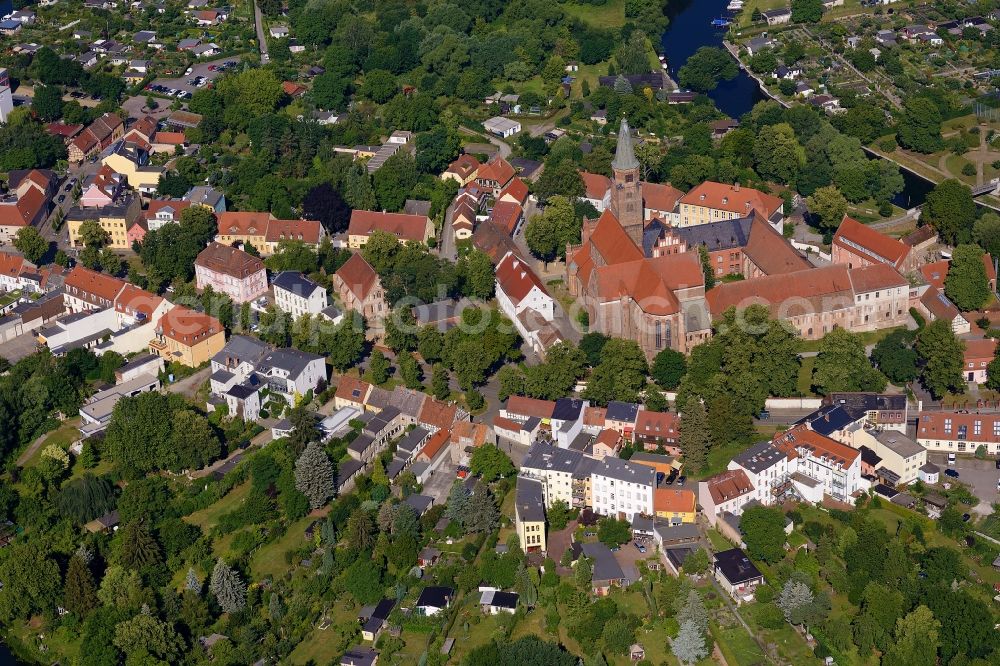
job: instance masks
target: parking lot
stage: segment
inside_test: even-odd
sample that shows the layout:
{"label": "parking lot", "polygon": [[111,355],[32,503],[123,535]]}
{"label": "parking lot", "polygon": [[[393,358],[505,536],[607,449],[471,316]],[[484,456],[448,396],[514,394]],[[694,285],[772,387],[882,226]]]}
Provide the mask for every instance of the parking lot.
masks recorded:
{"label": "parking lot", "polygon": [[[958,481],[964,483],[980,501],[973,511],[981,515],[987,515],[992,513],[991,504],[1000,501],[1000,495],[997,491],[997,485],[1000,474],[994,459],[979,460],[972,457],[957,457],[955,464],[950,467],[959,473]],[[954,480],[944,474],[944,470],[949,468],[946,454],[928,453],[928,460],[941,468],[942,472],[940,479],[941,483]]]}
{"label": "parking lot", "polygon": [[436,504],[445,504],[452,486],[456,478],[456,466],[449,461],[443,461],[424,486],[421,494],[433,497]]}
{"label": "parking lot", "polygon": [[237,67],[239,63],[239,57],[233,57],[195,64],[183,76],[176,78],[159,78],[147,85],[146,92],[183,99],[190,99],[190,95],[199,88],[206,86],[226,71]]}

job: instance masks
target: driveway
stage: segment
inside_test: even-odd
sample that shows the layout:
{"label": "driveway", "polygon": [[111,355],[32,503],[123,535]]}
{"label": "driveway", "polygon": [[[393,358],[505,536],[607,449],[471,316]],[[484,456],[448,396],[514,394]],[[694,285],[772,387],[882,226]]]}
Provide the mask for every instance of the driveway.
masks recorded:
{"label": "driveway", "polygon": [[448,206],[446,211],[441,234],[441,241],[439,253],[440,257],[451,262],[457,262],[457,248],[455,235],[453,225],[454,207],[454,203]]}
{"label": "driveway", "polygon": [[209,377],[211,373],[211,367],[206,367],[191,375],[166,386],[166,390],[173,393],[179,393],[189,398],[193,398],[201,386]]}
{"label": "driveway", "polygon": [[421,494],[433,497],[436,504],[445,504],[453,484],[457,478],[456,473],[456,466],[450,462],[450,460],[443,461],[424,486]]}
{"label": "driveway", "polygon": [[261,64],[267,64],[269,60],[267,41],[263,24],[263,15],[256,0],[254,2],[255,28],[259,45],[261,60]]}
{"label": "driveway", "polygon": [[[979,460],[973,457],[965,456],[959,456],[952,467],[960,474],[959,481],[965,484],[980,501],[971,511],[982,516],[993,513],[991,504],[1000,501],[1000,495],[997,491],[997,485],[1000,474],[993,459]],[[942,472],[940,479],[942,483],[953,480],[942,473],[948,468],[946,453],[928,453],[928,460],[941,468]]]}

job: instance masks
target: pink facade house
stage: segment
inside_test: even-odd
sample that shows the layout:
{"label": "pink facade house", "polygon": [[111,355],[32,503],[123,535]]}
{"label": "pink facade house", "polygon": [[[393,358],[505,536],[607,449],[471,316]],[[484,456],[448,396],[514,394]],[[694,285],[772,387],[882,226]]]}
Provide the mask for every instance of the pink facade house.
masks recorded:
{"label": "pink facade house", "polygon": [[104,166],[95,174],[85,179],[78,205],[84,208],[97,208],[111,205],[121,192],[124,185],[124,177],[116,173],[109,166]]}
{"label": "pink facade house", "polygon": [[260,259],[238,249],[212,241],[198,256],[195,262],[196,285],[199,290],[209,287],[218,292],[226,294],[237,304],[249,302],[267,293],[268,287],[265,267]]}

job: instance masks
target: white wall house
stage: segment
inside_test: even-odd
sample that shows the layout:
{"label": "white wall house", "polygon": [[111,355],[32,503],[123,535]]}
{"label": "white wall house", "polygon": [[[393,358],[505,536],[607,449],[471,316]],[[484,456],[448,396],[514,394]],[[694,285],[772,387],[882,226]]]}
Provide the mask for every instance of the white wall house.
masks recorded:
{"label": "white wall house", "polygon": [[511,320],[521,336],[526,340],[538,340],[540,331],[553,322],[555,315],[555,300],[547,291],[539,278],[523,260],[512,252],[508,252],[496,268],[496,297],[501,310]]}
{"label": "white wall house", "polygon": [[326,290],[318,284],[300,273],[292,271],[283,271],[275,276],[272,280],[272,285],[275,306],[281,311],[290,315],[295,319],[307,314],[312,315],[318,315],[328,307],[328,298]]}

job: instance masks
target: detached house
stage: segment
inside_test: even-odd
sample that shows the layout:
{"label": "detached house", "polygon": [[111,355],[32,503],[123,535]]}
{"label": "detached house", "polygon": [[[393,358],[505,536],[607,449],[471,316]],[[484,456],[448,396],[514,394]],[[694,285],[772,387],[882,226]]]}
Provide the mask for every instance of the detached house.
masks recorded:
{"label": "detached house", "polygon": [[274,296],[275,306],[281,311],[289,314],[296,319],[304,315],[320,315],[328,306],[327,293],[325,289],[315,282],[298,272],[292,271],[284,271],[274,276],[271,283]]}
{"label": "detached house", "polygon": [[555,315],[555,302],[533,270],[520,257],[513,253],[508,253],[496,268],[496,296],[500,309],[514,324],[519,333],[539,355],[543,355],[547,348],[561,339],[552,323]]}
{"label": "detached house", "polygon": [[195,261],[196,284],[198,289],[202,290],[210,286],[216,291],[226,294],[237,304],[249,302],[267,293],[267,280],[264,265],[260,259],[238,249],[213,242],[199,254]]}
{"label": "detached house", "polygon": [[475,178],[475,182],[483,189],[492,191],[494,197],[498,197],[501,192],[516,175],[515,169],[506,160],[498,156],[496,156],[484,165],[480,166]]}
{"label": "detached house", "polygon": [[189,367],[197,367],[206,362],[215,354],[222,349],[225,343],[225,331],[220,322],[213,317],[182,306],[175,306],[161,318],[156,330],[154,339],[149,343],[150,351],[168,362],[176,362]]}
{"label": "detached house", "polygon": [[381,320],[389,309],[384,300],[384,291],[377,273],[360,254],[354,254],[346,263],[337,270],[332,279],[333,285],[341,302],[347,310],[356,311],[370,321]]}

